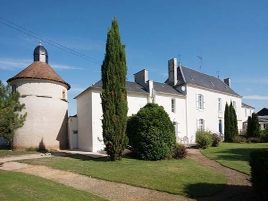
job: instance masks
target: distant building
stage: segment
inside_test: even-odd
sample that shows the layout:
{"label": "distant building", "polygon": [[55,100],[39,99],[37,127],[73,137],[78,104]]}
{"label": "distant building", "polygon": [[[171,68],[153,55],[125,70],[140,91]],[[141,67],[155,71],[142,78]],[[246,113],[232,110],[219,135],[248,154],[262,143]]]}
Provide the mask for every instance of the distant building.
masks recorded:
{"label": "distant building", "polygon": [[268,108],[264,108],[262,109],[257,113],[259,120],[259,122],[261,130],[263,130],[268,127]]}
{"label": "distant building", "polygon": [[16,75],[7,81],[12,87],[12,88],[20,93],[19,101],[25,104],[27,115],[26,120],[23,127],[16,130],[14,138],[14,148],[20,149],[31,148],[46,148],[53,149],[66,148],[68,144],[67,128],[68,110],[68,90],[70,89],[70,85],[61,78],[48,63],[48,54],[46,49],[40,44],[34,50],[34,62]]}
{"label": "distant building", "polygon": [[[231,88],[231,80],[228,78],[223,81],[213,76],[207,75],[178,64],[175,58],[168,61],[168,78],[163,84],[149,79],[147,70],[142,70],[134,74],[134,82],[127,81],[128,116],[135,114],[144,106],[148,103],[156,103],[164,107],[175,127],[176,137],[178,142],[189,144],[195,143],[196,133],[197,129],[205,130],[209,130],[220,135],[224,133],[224,111],[226,103],[232,103],[236,111],[239,131],[243,129],[243,123],[252,113],[254,108],[242,103],[242,97]],[[76,97],[77,105],[77,116],[73,117],[69,120],[70,142],[72,147],[87,151],[100,151],[104,149],[102,133],[102,114],[101,99],[100,95],[102,90],[102,82],[100,81],[90,86]]]}

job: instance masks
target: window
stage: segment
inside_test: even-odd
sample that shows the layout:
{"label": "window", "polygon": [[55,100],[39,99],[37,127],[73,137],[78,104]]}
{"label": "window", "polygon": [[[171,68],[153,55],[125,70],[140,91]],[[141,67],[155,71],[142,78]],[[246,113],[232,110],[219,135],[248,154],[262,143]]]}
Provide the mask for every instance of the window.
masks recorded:
{"label": "window", "polygon": [[204,96],[202,94],[198,94],[197,97],[197,109],[204,109]]}
{"label": "window", "polygon": [[222,134],[222,120],[219,120],[219,133]]}
{"label": "window", "polygon": [[176,109],[175,99],[173,97],[171,100],[171,110],[174,114]]}
{"label": "window", "polygon": [[247,109],[245,107],[245,117],[247,117]]}
{"label": "window", "polygon": [[199,119],[198,122],[198,130],[204,131],[205,129],[205,123],[204,119]]}
{"label": "window", "polygon": [[64,89],[62,92],[62,99],[66,99],[66,94]]}
{"label": "window", "polygon": [[179,133],[178,123],[177,122],[173,122],[173,126],[175,127],[175,133],[177,136],[178,131]]}
{"label": "window", "polygon": [[233,106],[236,111],[236,101],[232,101]]}
{"label": "window", "polygon": [[218,98],[218,112],[222,112],[222,99],[220,98]]}

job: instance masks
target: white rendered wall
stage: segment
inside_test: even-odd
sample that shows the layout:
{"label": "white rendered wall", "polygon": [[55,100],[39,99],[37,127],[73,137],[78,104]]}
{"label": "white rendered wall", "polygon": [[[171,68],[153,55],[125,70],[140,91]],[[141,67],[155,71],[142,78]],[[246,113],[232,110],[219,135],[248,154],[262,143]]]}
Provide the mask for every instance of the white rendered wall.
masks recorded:
{"label": "white rendered wall", "polygon": [[69,117],[68,122],[68,129],[69,145],[70,149],[77,149],[78,147],[78,119],[77,117]]}
{"label": "white rendered wall", "polygon": [[[19,79],[11,82],[11,85],[15,86],[17,91],[20,93],[20,102],[25,104],[26,108],[27,115],[26,120],[23,127],[16,130],[14,138],[14,147],[18,149],[23,148],[38,148],[42,141],[45,148],[52,149],[66,148],[67,142],[67,121],[68,113],[67,90],[65,85],[56,82],[43,80],[27,79]],[[62,97],[64,90],[65,98]]]}
{"label": "white rendered wall", "polygon": [[[186,127],[186,113],[185,108],[186,110],[185,103],[185,97],[172,95],[162,94],[156,94],[154,99],[156,104],[163,106],[165,110],[168,114],[172,122],[177,122],[176,136],[178,142],[183,142],[185,138],[186,136],[187,138]],[[172,112],[171,105],[171,100],[174,99],[175,99],[175,112]]]}
{"label": "white rendered wall", "polygon": [[78,128],[78,148],[81,150],[88,151],[92,151],[92,104],[94,104],[94,102],[92,102],[92,95],[91,91],[86,91],[78,97],[77,98],[77,108]]}
{"label": "white rendered wall", "polygon": [[254,109],[252,108],[244,107],[243,106],[241,110],[242,122],[248,121],[247,120],[250,115],[251,116],[254,111]]}
{"label": "white rendered wall", "polygon": [[[241,104],[241,97],[232,96],[227,94],[220,93],[215,91],[211,91],[200,88],[193,86],[187,85],[187,95],[186,100],[187,108],[186,112],[188,125],[187,126],[188,136],[192,139],[191,143],[195,143],[195,134],[198,128],[198,119],[205,119],[205,129],[219,134],[219,120],[222,119],[222,131],[224,134],[224,112],[226,101],[229,105],[231,101],[236,101],[236,111],[238,122],[238,129],[241,130],[242,128]],[[197,94],[202,94],[204,97],[204,110],[197,109],[196,98]],[[218,98],[221,98],[222,102],[222,112],[218,112]]]}

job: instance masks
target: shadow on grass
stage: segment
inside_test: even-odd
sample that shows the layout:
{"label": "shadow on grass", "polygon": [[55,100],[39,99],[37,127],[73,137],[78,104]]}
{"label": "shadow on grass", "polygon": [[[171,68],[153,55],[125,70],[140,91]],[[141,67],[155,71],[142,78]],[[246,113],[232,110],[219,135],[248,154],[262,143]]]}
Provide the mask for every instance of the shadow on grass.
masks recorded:
{"label": "shadow on grass", "polygon": [[202,183],[198,183],[196,184],[192,184],[187,186],[184,190],[187,195],[188,196],[197,200],[198,201],[222,201],[226,200],[231,201],[261,201],[257,194],[253,191],[252,187],[248,186],[231,185],[223,184],[216,184]]}
{"label": "shadow on grass", "polygon": [[213,157],[216,160],[221,160],[238,161],[249,161],[249,156],[251,152],[258,150],[268,150],[267,148],[228,148],[230,149],[223,150],[219,150],[219,152],[216,152]]}

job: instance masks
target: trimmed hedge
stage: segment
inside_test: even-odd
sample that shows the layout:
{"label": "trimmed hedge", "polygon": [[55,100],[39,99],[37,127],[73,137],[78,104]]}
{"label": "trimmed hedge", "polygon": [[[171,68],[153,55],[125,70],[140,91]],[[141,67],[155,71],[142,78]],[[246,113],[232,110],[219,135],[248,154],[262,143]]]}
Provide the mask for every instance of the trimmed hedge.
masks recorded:
{"label": "trimmed hedge", "polygon": [[140,159],[149,160],[160,160],[166,158],[172,158],[176,142],[175,133],[175,129],[168,115],[165,111],[163,107],[156,104],[151,103],[140,109],[138,113],[129,118],[127,126],[127,133],[129,140],[129,144],[133,149],[133,150]]}
{"label": "trimmed hedge", "polygon": [[253,187],[262,198],[264,200],[268,200],[268,150],[264,150],[260,151],[255,151],[250,154],[250,158],[251,174],[251,179],[252,185]]}

